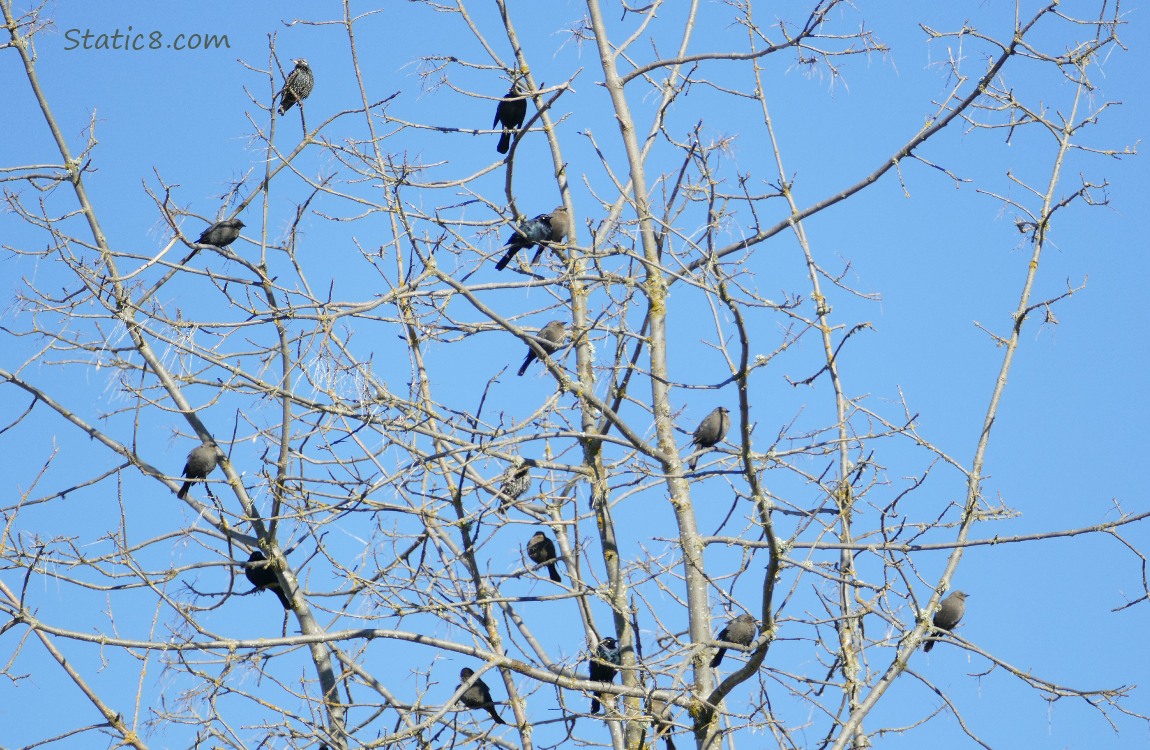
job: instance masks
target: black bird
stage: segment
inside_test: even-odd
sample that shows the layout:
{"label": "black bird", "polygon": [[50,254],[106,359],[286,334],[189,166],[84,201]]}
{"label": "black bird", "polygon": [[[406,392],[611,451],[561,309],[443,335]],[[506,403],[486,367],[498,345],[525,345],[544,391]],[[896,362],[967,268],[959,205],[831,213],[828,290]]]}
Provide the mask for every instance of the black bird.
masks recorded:
{"label": "black bird", "polygon": [[[742,646],[749,646],[754,639],[758,628],[756,619],[751,614],[741,614],[729,622],[719,633],[716,640],[723,642],[733,643]],[[726,652],[726,647],[720,647],[710,663],[711,668],[717,667],[721,662]]]}
{"label": "black bird", "polygon": [[[692,448],[708,449],[714,446],[723,440],[729,430],[729,409],[720,406],[715,409],[703,419],[694,432],[691,444]],[[688,462],[689,468],[693,471],[696,467],[700,451],[694,451]]]}
{"label": "black bird", "polygon": [[285,610],[291,609],[291,605],[283,591],[280,583],[270,562],[261,550],[256,549],[251,552],[249,559],[245,566],[245,576],[257,590],[271,590],[276,594]]}
{"label": "black bird", "polygon": [[210,441],[204,440],[201,445],[195,448],[188,454],[185,466],[182,474],[186,479],[177,493],[178,499],[185,499],[194,481],[204,479],[217,467],[222,452]]}
{"label": "black bird", "polygon": [[[607,637],[602,640],[590,660],[590,680],[611,683],[617,673],[616,667],[620,664],[620,656],[617,641],[612,637]],[[599,695],[597,692],[592,699],[590,713],[594,714],[599,712],[600,706]]]}
{"label": "black bird", "polygon": [[278,110],[279,115],[284,115],[291,107],[309,96],[314,86],[314,76],[305,58],[294,59],[295,67],[288,75],[283,87],[277,95],[280,99]]}
{"label": "black bird", "polygon": [[551,580],[560,583],[562,579],[556,567],[557,553],[553,542],[544,532],[540,531],[535,533],[528,543],[527,548],[528,557],[534,562],[538,564],[546,563]]}
{"label": "black bird", "polygon": [[221,248],[228,246],[238,238],[241,230],[245,225],[240,219],[227,219],[212,224],[202,232],[195,244],[206,244]]}
{"label": "black bird", "polygon": [[509,150],[511,139],[516,130],[522,126],[526,115],[527,103],[520,84],[516,81],[497,107],[492,127],[502,123],[502,134],[497,147],[497,151],[502,154],[506,154]]}
{"label": "black bird", "polygon": [[654,736],[652,741],[657,741],[661,736],[665,741],[667,750],[676,750],[671,735],[673,724],[669,717],[667,703],[663,700],[651,697],[648,708],[653,721]]}
{"label": "black bird", "polygon": [[[536,343],[549,354],[553,354],[560,348],[567,334],[565,325],[562,321],[556,320],[548,323],[540,330],[535,338]],[[537,359],[534,349],[529,348],[528,353],[517,374],[521,376],[525,373],[530,364]]]}
{"label": "black bird", "polygon": [[[559,244],[569,237],[570,227],[571,229],[570,217],[565,207],[561,205],[556,207],[551,213],[550,218],[551,235],[548,242]],[[531,261],[532,265],[538,262],[546,247],[541,243]]]}
{"label": "black bird", "polygon": [[[472,685],[463,692],[459,699],[466,707],[474,709],[485,709],[497,724],[507,724],[496,711],[489,687],[482,679],[478,677]],[[461,686],[469,680],[475,674],[472,669],[465,667],[460,672]]]}
{"label": "black bird", "polygon": [[531,262],[536,262],[543,250],[543,242],[561,243],[568,235],[570,228],[570,217],[564,206],[559,205],[549,214],[541,214],[522,223],[505,245],[507,251],[496,265],[496,270],[503,270],[521,249],[530,249],[538,244],[539,249]]}
{"label": "black bird", "polygon": [[500,511],[504,511],[508,506],[513,504],[529,489],[531,484],[530,470],[535,461],[516,457],[512,465],[504,472],[499,489],[500,499]]}
{"label": "black bird", "polygon": [[[937,628],[949,631],[953,630],[962,618],[965,611],[965,600],[968,594],[956,590],[940,602],[939,609],[933,617],[932,624]],[[928,652],[933,648],[935,640],[931,639],[926,641],[923,651]]]}

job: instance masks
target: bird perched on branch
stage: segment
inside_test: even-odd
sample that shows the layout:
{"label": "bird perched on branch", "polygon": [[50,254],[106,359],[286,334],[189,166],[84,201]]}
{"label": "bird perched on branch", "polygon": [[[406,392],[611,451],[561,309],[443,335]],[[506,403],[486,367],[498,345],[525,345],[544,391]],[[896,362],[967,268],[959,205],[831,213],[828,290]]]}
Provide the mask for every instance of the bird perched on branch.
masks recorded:
{"label": "bird perched on branch", "polygon": [[[487,711],[495,722],[499,724],[507,724],[497,713],[488,685],[480,678],[476,678],[472,685],[463,692],[459,700],[467,707],[473,709],[482,709]],[[465,667],[460,671],[461,686],[471,679],[474,674],[472,669]]]}
{"label": "bird perched on branch", "polygon": [[278,112],[281,116],[294,105],[307,98],[313,90],[314,84],[314,75],[305,58],[294,59],[295,67],[288,75],[283,87],[277,95],[280,100]]}
{"label": "bird perched on branch", "polygon": [[272,564],[261,550],[257,549],[252,551],[245,566],[245,576],[257,590],[271,590],[276,594],[285,610],[292,609],[291,605],[283,590]]}
{"label": "bird perched on branch", "polygon": [[220,248],[228,246],[240,236],[240,231],[245,225],[240,219],[227,219],[212,224],[202,232],[196,243],[210,245]]}
{"label": "bird perched on branch", "polygon": [[570,218],[565,206],[559,205],[549,214],[541,214],[522,223],[508,240],[505,246],[507,250],[503,257],[496,263],[496,270],[503,270],[521,249],[530,249],[538,244],[539,248],[531,263],[537,262],[544,248],[543,242],[561,243],[568,237],[570,230]]}
{"label": "bird perched on branch", "polygon": [[527,106],[520,83],[516,81],[497,107],[492,127],[502,124],[502,133],[497,148],[498,153],[505,154],[509,151],[511,138],[522,125],[526,116]]}
{"label": "bird perched on branch", "polygon": [[[964,592],[956,590],[940,602],[939,610],[935,614],[932,621],[933,626],[942,630],[951,631],[958,625],[965,612],[965,600],[968,595]],[[923,652],[929,652],[936,642],[933,638],[926,641]]]}
{"label": "bird perched on branch", "polygon": [[651,697],[648,707],[648,711],[652,718],[654,734],[652,741],[657,741],[661,736],[665,741],[667,750],[676,750],[671,734],[674,726],[669,716],[667,701]]}
{"label": "bird perched on branch", "polygon": [[176,496],[180,499],[185,499],[194,481],[205,479],[218,465],[222,453],[216,445],[209,440],[203,440],[202,444],[194,449],[188,454],[182,476],[186,478]]}
{"label": "bird perched on branch", "polygon": [[[707,415],[698,426],[694,432],[691,444],[692,448],[706,449],[711,448],[723,440],[728,431],[730,422],[728,409],[720,406]],[[690,469],[695,470],[701,450],[692,453],[688,463]]]}
{"label": "bird perched on branch", "polygon": [[[611,636],[602,640],[592,656],[589,663],[590,677],[591,681],[612,682],[617,672],[616,668],[620,663],[620,655],[617,640]],[[590,713],[595,714],[600,710],[600,694],[596,693],[592,699]]]}
{"label": "bird perched on branch", "polygon": [[531,486],[530,468],[536,463],[532,460],[515,457],[512,464],[505,470],[499,487],[500,503],[500,512],[505,511],[507,507],[515,503]]}
{"label": "bird perched on branch", "polygon": [[[752,615],[743,613],[732,620],[719,632],[716,641],[732,643],[742,646],[749,646],[754,639],[757,632],[758,625],[756,620]],[[720,647],[710,663],[711,668],[717,667],[721,662],[726,652],[726,647]]]}
{"label": "bird perched on branch", "polygon": [[[556,320],[548,323],[540,330],[534,340],[548,355],[553,354],[559,349],[567,335],[566,325],[561,321]],[[530,348],[517,374],[521,376],[525,373],[530,364],[538,358],[534,350]]]}
{"label": "bird perched on branch", "polygon": [[535,564],[546,564],[550,578],[555,582],[561,582],[562,579],[557,569],[556,563],[558,556],[553,542],[543,531],[537,531],[529,541],[527,547],[527,555]]}

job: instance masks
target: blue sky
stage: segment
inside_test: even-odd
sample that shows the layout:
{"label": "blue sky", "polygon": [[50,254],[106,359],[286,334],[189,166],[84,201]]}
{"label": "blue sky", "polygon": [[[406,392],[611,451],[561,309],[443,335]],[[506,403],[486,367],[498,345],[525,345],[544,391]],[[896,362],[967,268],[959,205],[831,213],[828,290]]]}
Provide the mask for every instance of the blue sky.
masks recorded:
{"label": "blue sky", "polygon": [[[339,26],[291,22],[339,19],[336,3],[155,4],[57,3],[54,26],[36,38],[37,72],[65,137],[80,152],[90,121],[97,140],[86,182],[113,247],[149,257],[170,238],[146,189],[171,184],[174,203],[206,220],[216,218],[231,183],[262,175],[264,151],[252,134],[282,76],[268,78],[270,34],[284,69],[304,55],[316,73],[316,89],[305,105],[309,126],[360,102],[346,37]],[[827,286],[837,324],[871,323],[840,354],[845,386],[869,408],[896,419],[904,397],[922,436],[968,465],[1002,354],[982,328],[1007,334],[1031,248],[1015,226],[1016,213],[991,193],[1028,200],[1006,174],[1043,186],[1052,162],[1049,135],[968,129],[957,123],[918,152],[968,183],[910,159],[859,194],[804,224],[819,262],[870,300]],[[1054,298],[1071,286],[1085,288],[1053,308],[1058,325],[1028,321],[990,444],[983,495],[1018,510],[1015,517],[975,526],[975,539],[1085,527],[1145,509],[1142,485],[1149,313],[1146,308],[1148,176],[1143,160],[1074,153],[1064,169],[1064,193],[1078,176],[1108,184],[1109,206],[1069,208],[1055,218],[1032,300]],[[1140,563],[1121,540],[1145,552],[1150,540],[1144,525],[1105,535],[972,548],[953,582],[972,594],[961,634],[999,659],[1067,686],[1089,688],[1147,683],[1147,604],[1113,611],[1144,593]],[[969,19],[981,32],[1002,35],[1014,19],[1006,4],[964,3],[922,10],[919,3],[857,2],[857,14],[891,51],[841,59],[840,77],[805,73],[785,54],[766,62],[771,114],[800,208],[856,183],[916,132],[950,86],[943,44],[926,45],[918,23],[949,30]],[[413,207],[451,206],[451,217],[493,223],[499,215],[470,198],[469,190],[503,206],[504,170],[496,164],[495,135],[402,127],[397,120],[463,130],[489,128],[494,104],[459,90],[499,97],[509,85],[500,72],[448,65],[442,77],[420,78],[430,55],[493,64],[456,18],[413,3],[386,3],[356,28],[359,62],[369,101],[390,97],[384,152],[426,166],[423,179],[449,180],[491,169],[462,189],[407,193]],[[941,705],[920,678],[948,692],[973,732],[993,747],[1144,748],[1147,724],[1124,717],[1116,734],[1097,712],[1068,697],[1050,704],[977,656],[944,644],[913,663],[866,726],[908,725]],[[537,82],[573,82],[555,108],[582,245],[603,216],[595,195],[613,196],[591,138],[618,174],[626,164],[593,46],[571,39],[584,4],[511,2],[511,10]],[[387,253],[372,267],[357,252],[391,242],[390,222],[352,202],[322,196],[303,220],[297,258],[313,282],[336,300],[370,300],[385,290]],[[20,538],[70,535],[98,550],[124,503],[132,534],[148,537],[197,522],[153,481],[133,476],[20,514]],[[754,102],[728,100],[697,83],[669,115],[668,132],[681,139],[701,120],[704,139],[731,138],[719,170],[727,191],[746,173],[751,191],[766,192],[777,177]],[[803,445],[802,429],[826,424],[832,404],[825,379],[813,387],[790,385],[819,369],[813,337],[761,370],[754,382],[755,447]],[[1136,148],[1147,132],[1147,36],[1142,7],[1129,5],[1122,42],[1093,72],[1094,102],[1117,101],[1083,139],[1094,148]],[[44,411],[5,438],[15,487],[29,488],[43,459],[56,449],[67,459],[31,494],[41,496],[115,465],[119,459]],[[34,677],[0,686],[8,728],[0,742],[16,748],[48,735],[59,705],[79,705],[76,726],[98,718],[31,642],[12,671]],[[426,342],[436,394],[460,409],[474,409],[490,377],[522,360],[523,344],[504,333],[490,332],[450,343]],[[132,441],[134,414],[109,370],[30,364],[22,374],[122,441]],[[700,387],[727,378],[707,300],[682,284],[672,289],[668,322],[677,331],[669,357],[675,383]],[[0,54],[7,105],[0,110],[0,167],[59,161],[13,51]],[[432,668],[429,704],[446,697],[466,659],[376,640],[360,656],[367,669],[394,675],[394,692],[410,701],[423,684],[406,667]],[[671,552],[674,529],[663,486],[653,483],[614,508],[627,560]],[[98,648],[68,643],[68,654],[130,715],[137,689],[146,699],[183,681],[117,656],[100,672]],[[745,283],[775,301],[809,291],[793,236],[785,232],[757,247],[747,260]],[[43,620],[84,631],[107,627],[108,598],[41,577],[31,597]],[[383,319],[349,327],[350,346],[394,392],[404,393],[411,374],[398,329]],[[68,50],[70,30],[110,33],[130,27],[136,33],[228,35],[225,50]],[[549,210],[561,201],[544,137],[532,132],[517,147],[514,194],[525,215]],[[859,512],[862,527],[872,528],[882,506],[930,463],[930,456],[896,441],[878,452],[884,482]],[[287,174],[273,186],[265,220],[258,200],[244,213],[245,237],[279,242],[308,189]],[[570,601],[523,604],[553,654],[576,664],[585,639]],[[186,423],[169,411],[144,411],[141,456],[176,473],[189,446]],[[520,380],[505,372],[492,387],[490,412],[523,420],[555,393],[552,378],[535,371]],[[235,638],[279,635],[276,602],[267,596],[226,602],[211,626]],[[746,520],[726,521],[739,480],[715,476],[695,486],[693,495],[702,533],[741,534]],[[209,564],[182,579],[208,591],[224,586],[224,557],[187,539],[148,552],[168,565]],[[10,301],[29,278],[52,290],[76,284],[55,262],[35,262],[0,252],[0,283]],[[939,464],[900,511],[924,522],[964,491],[960,474]],[[547,290],[485,291],[482,299],[531,328],[556,317]],[[1007,73],[1028,102],[1063,111],[1069,86],[1028,62]],[[532,525],[521,517],[484,540],[492,572],[514,572]],[[692,49],[739,49],[746,36],[718,6],[704,5]],[[309,178],[336,175],[338,185],[369,200],[381,200],[378,184],[342,182],[349,172],[317,146],[294,163]],[[907,735],[885,734],[880,746],[960,745],[958,723],[946,715]],[[367,570],[385,550],[362,548],[367,518],[331,525],[331,544]],[[275,406],[259,402],[206,410],[209,427],[225,437],[237,422],[274,423]],[[685,432],[716,405],[736,399],[731,386],[717,390],[675,388]],[[784,622],[767,663],[807,672],[816,656]],[[776,468],[763,476],[772,494],[805,507],[820,495],[793,472]],[[215,301],[190,284],[165,288],[163,302],[212,320]],[[2,212],[0,234],[5,247],[43,247],[45,236]],[[769,354],[783,336],[783,318],[755,312],[756,353]],[[785,572],[781,584],[803,603],[785,616],[817,617],[813,583]],[[513,59],[492,8],[475,6],[474,18],[504,62]],[[16,370],[41,344],[6,334],[0,368]],[[150,638],[150,601],[139,594],[144,620],[119,619],[137,599],[116,600],[117,627]],[[767,692],[779,714],[798,724],[806,709],[766,677]],[[712,62],[700,77],[749,88],[744,68]],[[922,551],[913,558],[916,576],[936,580],[947,553]],[[364,136],[362,119],[346,118],[325,133],[335,144]],[[290,679],[312,679],[304,652],[289,652],[278,665]],[[316,563],[306,570],[309,590],[331,590],[339,573]],[[672,49],[678,6],[660,10],[659,51]],[[7,424],[25,408],[28,398],[5,385],[0,422]],[[185,747],[189,729],[169,727],[148,737],[153,747]],[[290,115],[277,122],[277,146],[291,149],[299,137],[300,119]],[[656,99],[636,91],[629,98],[644,133]],[[603,574],[592,522],[584,521],[590,574]],[[468,238],[486,253],[498,252],[506,226]],[[554,716],[554,700],[545,689],[528,700],[533,718]],[[740,600],[757,607],[755,567],[735,587]],[[1,321],[7,331],[28,325],[22,306],[12,300]],[[731,551],[711,547],[707,560],[725,574],[739,559]],[[728,222],[724,242],[754,231],[745,212]],[[964,70],[975,76],[984,69],[978,45],[968,42]],[[552,593],[543,582],[506,584],[516,594]],[[579,462],[572,441],[548,444],[564,461]],[[1144,687],[1132,690],[1130,709],[1150,714]],[[579,733],[608,743],[607,729],[583,721]],[[667,597],[663,612],[680,629],[687,619]],[[374,627],[421,627],[427,620],[371,621]],[[758,218],[767,227],[785,215],[780,201]],[[472,269],[475,257],[440,255],[438,261]],[[859,569],[881,581],[875,559],[860,554]],[[817,476],[830,457],[795,460]],[[800,743],[814,747],[824,726],[820,717]],[[479,322],[482,316],[460,304],[452,309],[461,321]],[[236,447],[254,468],[262,445]],[[495,283],[492,259],[471,281]],[[283,254],[269,253],[272,268],[292,275]],[[206,224],[188,217],[182,230],[193,239]],[[67,207],[71,198],[60,185],[46,199]],[[2,580],[18,590],[23,572],[5,569]],[[643,411],[625,411],[652,440]],[[499,698],[506,693],[494,672],[485,678]],[[656,160],[654,172],[673,171],[677,162]],[[698,217],[686,216],[680,229],[695,233]],[[784,11],[759,8],[761,24]],[[600,629],[610,623],[605,606],[597,608]],[[260,731],[240,733],[253,748]],[[885,669],[887,650],[868,669]],[[14,650],[18,628],[2,636]],[[728,701],[745,708],[746,690]],[[1088,4],[1067,1],[1071,15]],[[556,739],[541,727],[537,742]]]}

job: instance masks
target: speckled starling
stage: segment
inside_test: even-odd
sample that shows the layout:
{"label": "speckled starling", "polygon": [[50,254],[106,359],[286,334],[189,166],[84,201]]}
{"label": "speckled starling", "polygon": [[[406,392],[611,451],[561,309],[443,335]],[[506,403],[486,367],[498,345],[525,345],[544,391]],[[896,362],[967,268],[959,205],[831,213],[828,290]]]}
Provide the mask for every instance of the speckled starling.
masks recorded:
{"label": "speckled starling", "polygon": [[301,58],[294,60],[295,68],[288,74],[283,87],[278,94],[280,101],[278,112],[281,116],[294,105],[308,97],[312,91],[314,84],[314,76],[306,59]]}

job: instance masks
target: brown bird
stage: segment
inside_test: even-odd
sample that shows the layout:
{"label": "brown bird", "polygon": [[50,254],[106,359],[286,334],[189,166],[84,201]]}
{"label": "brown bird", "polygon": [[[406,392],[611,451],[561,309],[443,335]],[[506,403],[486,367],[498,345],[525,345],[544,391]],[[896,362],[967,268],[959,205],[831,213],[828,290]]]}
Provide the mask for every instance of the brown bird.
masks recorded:
{"label": "brown bird", "polygon": [[559,205],[549,214],[541,214],[531,219],[522,222],[505,244],[506,252],[496,265],[496,271],[505,268],[518,252],[538,245],[539,249],[533,258],[532,263],[537,262],[544,248],[545,242],[560,243],[568,237],[570,229],[570,217],[564,206]]}
{"label": "brown bird", "polygon": [[542,531],[537,531],[529,541],[527,547],[528,557],[537,564],[547,564],[549,575],[552,581],[561,583],[562,579],[555,564],[558,557],[553,541]]}
{"label": "brown bird", "polygon": [[[951,631],[958,625],[965,612],[965,601],[967,594],[961,591],[955,590],[939,604],[939,609],[935,614],[932,621],[933,626],[942,630]],[[924,645],[924,651],[928,652],[933,648],[935,641],[932,636]]]}
{"label": "brown bird", "polygon": [[314,76],[305,58],[294,59],[295,67],[288,75],[283,87],[277,95],[280,100],[278,114],[282,116],[294,105],[308,97],[314,86]]}
{"label": "brown bird", "polygon": [[674,726],[670,719],[667,702],[653,697],[649,700],[648,711],[652,718],[654,733],[652,741],[657,741],[660,737],[664,739],[666,744],[666,750],[676,750],[671,734]]}
{"label": "brown bird", "polygon": [[[553,354],[559,349],[567,335],[566,325],[561,321],[556,320],[548,323],[540,330],[535,338],[535,342],[548,354]],[[517,375],[522,376],[526,371],[530,364],[538,358],[534,350],[529,348],[528,354],[518,371]]]}
{"label": "brown bird", "polygon": [[245,566],[245,576],[257,590],[271,590],[276,594],[285,610],[292,609],[290,602],[284,593],[278,578],[270,562],[261,550],[256,549],[251,552],[249,559]]}
{"label": "brown bird", "polygon": [[[742,646],[749,646],[754,639],[758,628],[758,623],[752,615],[744,613],[731,620],[719,633],[716,641],[732,643]],[[717,667],[721,662],[726,652],[726,647],[720,647],[710,663],[710,667]]]}
{"label": "brown bird", "polygon": [[505,154],[509,151],[511,138],[522,125],[526,116],[527,102],[523,95],[523,91],[519,82],[515,82],[503,99],[498,103],[492,127],[502,124],[502,133],[497,148],[498,153]]}
{"label": "brown bird", "polygon": [[[463,692],[459,699],[467,708],[486,710],[497,724],[507,724],[497,713],[488,685],[480,678],[476,678],[472,685]],[[474,670],[464,667],[460,672],[461,685],[471,679],[474,674]]]}
{"label": "brown bird", "polygon": [[201,445],[193,449],[188,455],[182,475],[187,479],[176,494],[179,499],[185,499],[194,481],[205,479],[218,465],[219,460],[222,456],[222,452],[209,440],[204,440]]}
{"label": "brown bird", "polygon": [[[720,406],[707,415],[698,426],[694,432],[691,444],[691,448],[707,449],[714,446],[723,440],[728,431],[730,422],[728,409]],[[695,470],[701,450],[693,452],[688,462],[689,468]]]}

